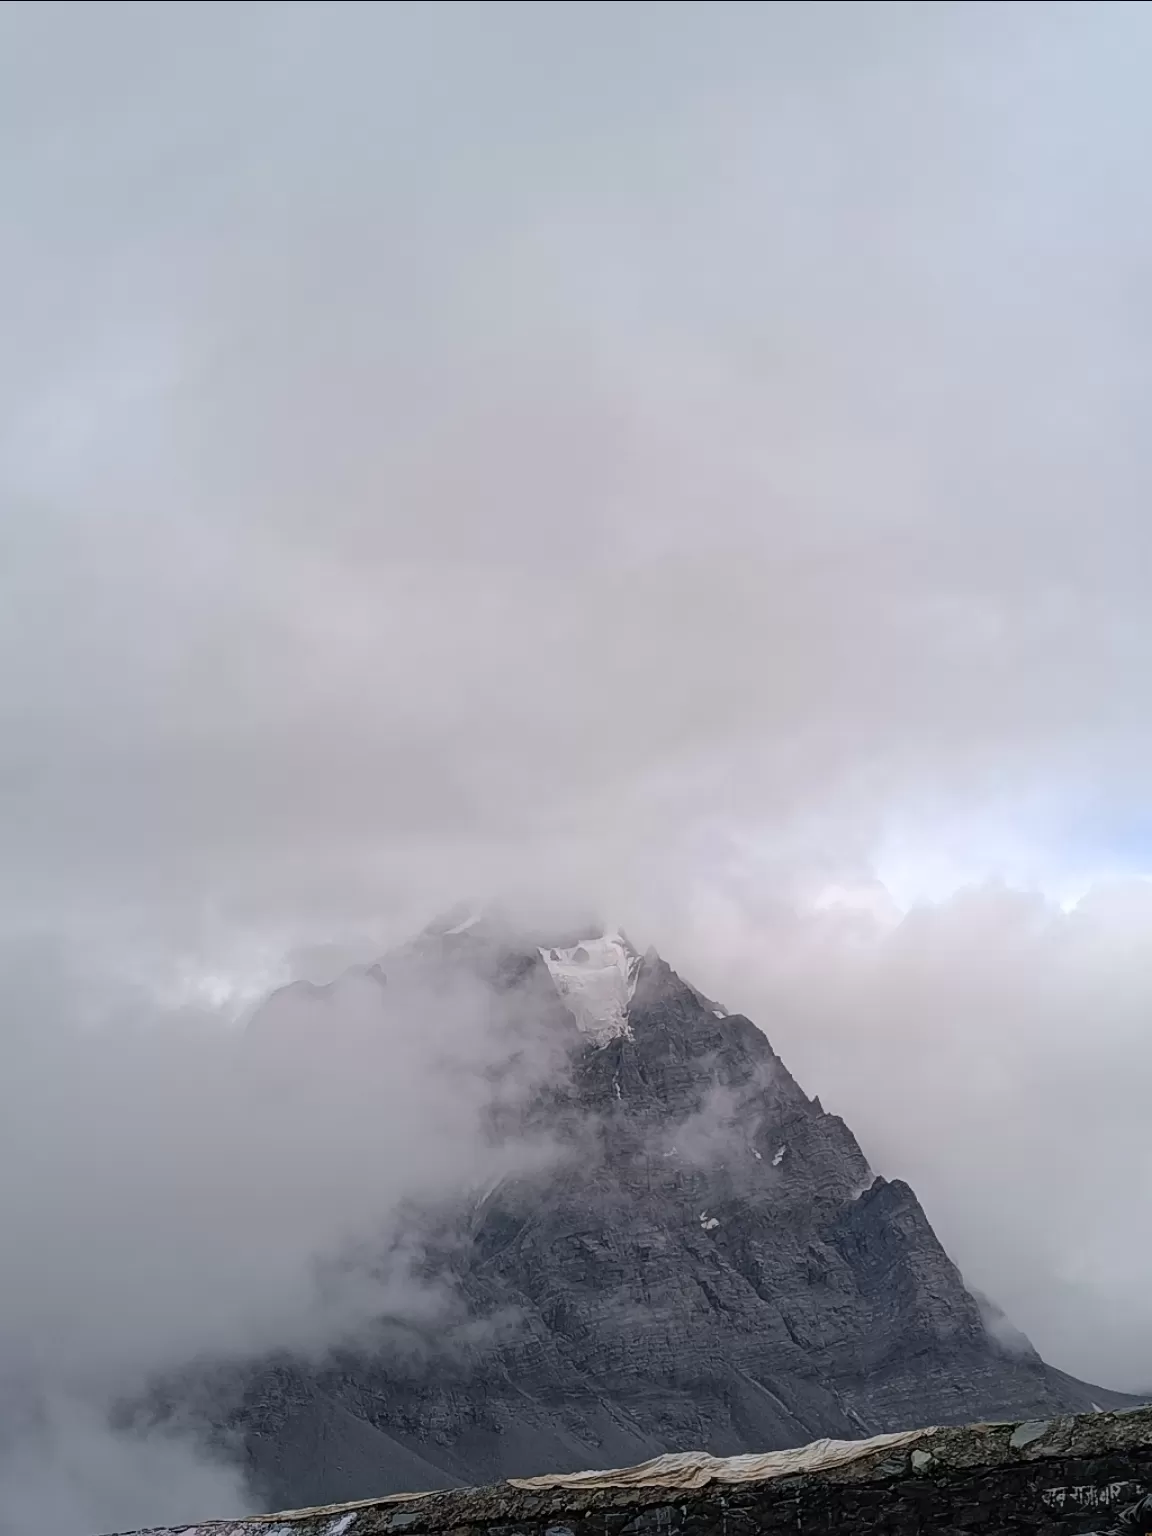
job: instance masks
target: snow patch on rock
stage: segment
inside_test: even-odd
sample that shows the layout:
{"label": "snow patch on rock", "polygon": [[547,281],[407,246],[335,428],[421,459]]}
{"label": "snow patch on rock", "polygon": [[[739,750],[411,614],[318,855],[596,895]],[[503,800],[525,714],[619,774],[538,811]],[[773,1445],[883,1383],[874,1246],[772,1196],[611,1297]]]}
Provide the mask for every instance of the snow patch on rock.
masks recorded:
{"label": "snow patch on rock", "polygon": [[641,957],[620,933],[609,933],[565,949],[541,948],[539,952],[565,1004],[583,1033],[600,1046],[615,1038],[632,1038],[627,1013],[635,988]]}

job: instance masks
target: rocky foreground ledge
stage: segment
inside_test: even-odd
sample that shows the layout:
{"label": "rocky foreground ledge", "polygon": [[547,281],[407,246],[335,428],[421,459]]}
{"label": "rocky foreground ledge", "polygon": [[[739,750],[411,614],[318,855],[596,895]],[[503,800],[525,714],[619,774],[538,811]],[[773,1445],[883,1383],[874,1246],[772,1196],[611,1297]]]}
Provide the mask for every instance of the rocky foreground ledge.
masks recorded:
{"label": "rocky foreground ledge", "polygon": [[797,1450],[721,1459],[698,1453],[672,1454],[630,1469],[516,1479],[492,1487],[417,1494],[137,1533],[132,1536],[413,1536],[758,1536],[765,1533],[841,1536],[1042,1533],[1046,1536],[1152,1536],[1152,1407],[1017,1423],[917,1430],[855,1442],[823,1440]]}

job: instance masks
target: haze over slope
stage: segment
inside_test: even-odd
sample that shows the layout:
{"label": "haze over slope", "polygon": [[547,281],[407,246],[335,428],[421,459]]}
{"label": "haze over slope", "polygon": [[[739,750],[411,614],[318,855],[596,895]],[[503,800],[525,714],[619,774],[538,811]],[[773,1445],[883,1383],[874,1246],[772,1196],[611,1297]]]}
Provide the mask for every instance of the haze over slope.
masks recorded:
{"label": "haze over slope", "polygon": [[[491,1129],[510,1152],[525,1134],[550,1156],[493,1180],[473,1181],[433,1211],[410,1202],[404,1216],[407,1244],[422,1244],[425,1274],[456,1302],[456,1327],[396,1329],[337,1345],[328,1361],[258,1360],[193,1394],[211,1420],[231,1426],[254,1486],[273,1507],[314,1505],[406,1489],[629,1464],[672,1450],[740,1454],[934,1423],[1043,1418],[1135,1403],[1048,1367],[995,1304],[968,1291],[907,1182],[875,1178],[849,1127],[803,1091],[755,1024],[706,999],[658,957],[599,925],[534,936],[496,919],[452,917],[349,982],[362,983],[366,1027],[410,976],[482,978],[497,1012],[512,1003],[517,1020],[512,1081],[524,1085],[524,1043],[535,1038],[563,1044],[533,1092],[502,1100]],[[284,1032],[328,1033],[340,985],[319,994],[292,987],[273,995],[252,1021],[253,1047],[274,1062]]]}

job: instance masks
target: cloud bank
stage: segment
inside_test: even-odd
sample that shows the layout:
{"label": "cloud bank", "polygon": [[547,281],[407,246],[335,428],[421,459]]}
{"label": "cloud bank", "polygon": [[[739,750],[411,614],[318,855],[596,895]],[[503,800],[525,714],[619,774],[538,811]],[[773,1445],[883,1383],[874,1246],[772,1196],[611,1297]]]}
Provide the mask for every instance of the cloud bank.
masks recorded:
{"label": "cloud bank", "polygon": [[460,976],[431,989],[399,961],[389,974],[354,974],[329,989],[291,988],[273,998],[245,1030],[219,1014],[161,1011],[145,992],[68,968],[61,953],[8,946],[0,970],[0,1111],[5,1153],[0,1188],[0,1389],[0,1532],[24,1533],[31,1501],[42,1498],[46,1536],[80,1536],[142,1520],[207,1518],[250,1507],[255,1496],[191,1424],[156,1428],[128,1410],[157,1380],[198,1362],[210,1365],[286,1350],[318,1358],[341,1344],[400,1349],[434,1335],[446,1351],[461,1326],[474,1346],[483,1321],[466,1317],[447,1280],[428,1271],[424,1224],[414,1214],[546,1166],[556,1151],[537,1135],[515,1133],[516,1110],[561,1070],[563,1039],[533,1027],[540,1011]]}

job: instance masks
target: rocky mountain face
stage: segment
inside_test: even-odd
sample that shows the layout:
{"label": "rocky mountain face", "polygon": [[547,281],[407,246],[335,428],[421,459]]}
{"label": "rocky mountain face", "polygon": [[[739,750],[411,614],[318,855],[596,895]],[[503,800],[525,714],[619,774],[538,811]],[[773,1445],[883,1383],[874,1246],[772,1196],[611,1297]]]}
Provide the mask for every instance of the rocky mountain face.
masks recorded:
{"label": "rocky mountain face", "polygon": [[[874,1178],[848,1126],[804,1093],[755,1024],[706,1000],[652,952],[641,958],[621,936],[578,935],[540,946],[465,920],[422,935],[403,963],[474,972],[563,1043],[564,1070],[525,1103],[508,1105],[494,1118],[493,1135],[545,1128],[560,1151],[545,1170],[505,1181],[427,1228],[427,1263],[447,1275],[476,1329],[448,1349],[419,1357],[386,1349],[336,1356],[319,1368],[283,1358],[244,1373],[218,1423],[241,1440],[254,1480],[274,1509],[591,1467],[628,1466],[669,1450],[703,1449],[719,1455],[784,1448],[821,1437],[854,1438],[924,1424],[1038,1418],[1128,1402],[1047,1367],[1021,1337],[1010,1341],[966,1288],[907,1183]],[[389,961],[367,974],[388,986]],[[256,1026],[275,1026],[275,999]]]}

